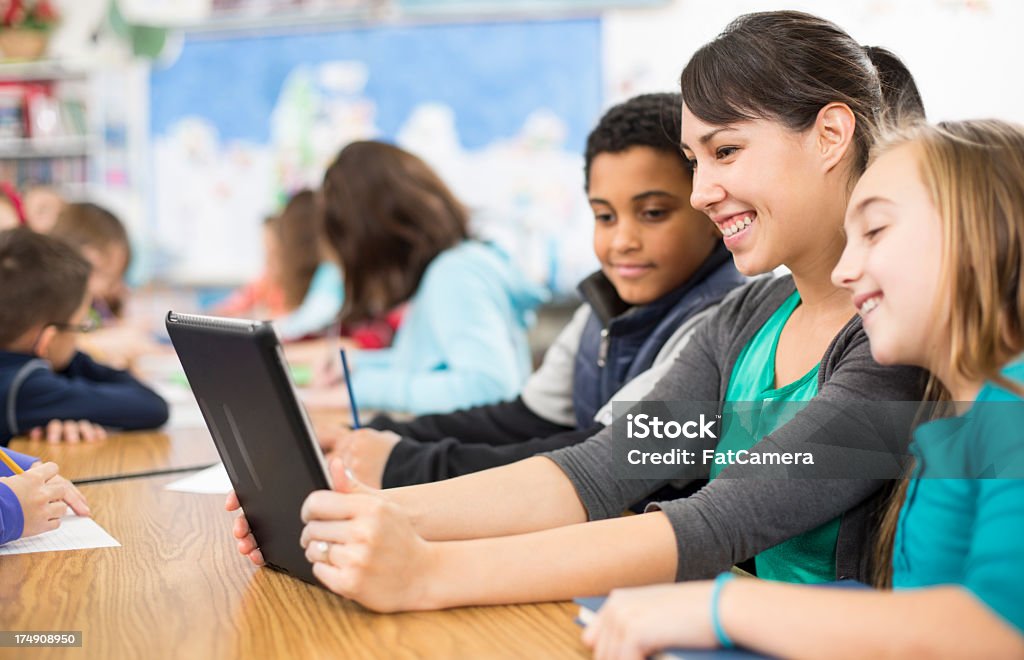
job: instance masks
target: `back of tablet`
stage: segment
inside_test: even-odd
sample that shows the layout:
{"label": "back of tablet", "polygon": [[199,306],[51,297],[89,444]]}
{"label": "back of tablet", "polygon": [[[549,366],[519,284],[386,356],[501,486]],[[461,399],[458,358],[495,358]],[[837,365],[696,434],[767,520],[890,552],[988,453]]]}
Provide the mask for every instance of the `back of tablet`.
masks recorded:
{"label": "back of tablet", "polygon": [[298,541],[303,527],[299,513],[303,502],[311,491],[330,488],[327,469],[304,410],[298,402],[277,337],[270,323],[171,313],[167,313],[166,328],[267,565],[314,584],[318,583]]}

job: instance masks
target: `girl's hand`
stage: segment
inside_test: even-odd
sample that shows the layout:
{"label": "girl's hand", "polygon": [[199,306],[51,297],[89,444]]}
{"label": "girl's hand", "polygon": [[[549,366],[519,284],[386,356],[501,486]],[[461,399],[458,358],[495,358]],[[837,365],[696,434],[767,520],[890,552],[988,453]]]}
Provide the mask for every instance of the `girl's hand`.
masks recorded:
{"label": "girl's hand", "polygon": [[380,492],[358,482],[347,472],[341,460],[334,458],[330,465],[335,491],[315,491],[306,500],[302,508],[302,519],[306,524],[300,541],[318,579],[333,592],[356,601],[370,609],[382,612],[437,608],[427,588],[436,567],[436,545],[427,542],[416,533],[410,520],[399,507],[385,499]]}
{"label": "girl's hand", "polygon": [[373,488],[381,488],[383,474],[391,452],[402,437],[392,431],[382,431],[366,428],[343,432],[334,442],[329,457],[339,457],[359,482]]}
{"label": "girl's hand", "polygon": [[599,660],[615,658],[641,660],[657,651],[672,647],[695,648],[715,648],[717,644],[710,617],[710,600],[713,582],[695,582],[613,590],[594,620],[583,632],[582,643],[594,650],[594,657]]}
{"label": "girl's hand", "polygon": [[[237,541],[237,546],[239,553],[249,558],[251,562],[257,566],[265,566],[265,561],[253,535],[243,511],[234,522],[233,529],[233,534]],[[236,494],[233,490],[228,494],[225,506],[227,511],[242,510]]]}
{"label": "girl's hand", "polygon": [[29,433],[29,439],[34,440],[40,440],[45,436],[47,443],[58,443],[63,440],[69,443],[77,443],[81,441],[92,442],[106,439],[107,433],[103,427],[85,420],[70,420],[64,421],[55,419],[48,423],[45,430],[41,427],[35,427]]}
{"label": "girl's hand", "polygon": [[28,537],[56,529],[59,525],[67,506],[63,500],[66,495],[65,481],[57,476],[58,467],[54,462],[37,463],[24,473],[8,477],[0,478],[0,482],[4,483],[13,491],[19,502],[23,511],[24,523],[22,537]]}

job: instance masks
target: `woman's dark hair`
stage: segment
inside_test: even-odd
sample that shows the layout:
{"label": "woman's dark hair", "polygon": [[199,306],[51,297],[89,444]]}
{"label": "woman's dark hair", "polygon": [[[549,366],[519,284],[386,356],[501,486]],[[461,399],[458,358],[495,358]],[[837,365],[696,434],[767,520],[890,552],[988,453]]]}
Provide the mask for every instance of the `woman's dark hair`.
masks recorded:
{"label": "woman's dark hair", "polygon": [[280,284],[283,291],[287,308],[292,309],[299,307],[305,297],[314,274],[320,263],[319,239],[321,231],[321,218],[314,193],[310,190],[303,189],[293,195],[279,215],[271,219],[269,223],[271,229],[277,237],[280,248]]}
{"label": "woman's dark hair", "polygon": [[774,11],[743,15],[731,22],[719,36],[698,50],[681,73],[681,85],[683,100],[690,112],[708,124],[721,125],[754,119],[773,119],[796,131],[804,131],[813,125],[821,108],[834,101],[846,104],[856,117],[854,141],[856,173],[865,168],[873,135],[884,123],[899,122],[924,117],[924,108],[910,72],[893,53],[878,47],[864,48],[834,23],[812,15],[795,11]]}
{"label": "woman's dark hair", "polygon": [[922,99],[912,75],[903,62],[892,52],[884,48],[876,46],[865,46],[864,50],[875,67],[878,75],[883,99],[882,116],[882,124],[894,126],[903,125],[925,119],[925,111]]}
{"label": "woman's dark hair", "polygon": [[352,142],[342,150],[326,172],[322,189],[324,232],[330,246],[339,258],[345,281],[345,300],[341,315],[342,322],[351,323],[375,317],[408,300],[415,292],[428,265],[438,254],[468,238],[468,213],[434,171],[421,159],[393,145],[371,141]]}
{"label": "woman's dark hair", "polygon": [[636,96],[607,110],[589,135],[586,143],[584,172],[586,185],[589,189],[590,170],[594,159],[602,153],[620,153],[636,146],[644,146],[677,156],[684,166],[685,171],[690,172],[680,148],[680,133],[682,96],[677,93],[654,93]]}

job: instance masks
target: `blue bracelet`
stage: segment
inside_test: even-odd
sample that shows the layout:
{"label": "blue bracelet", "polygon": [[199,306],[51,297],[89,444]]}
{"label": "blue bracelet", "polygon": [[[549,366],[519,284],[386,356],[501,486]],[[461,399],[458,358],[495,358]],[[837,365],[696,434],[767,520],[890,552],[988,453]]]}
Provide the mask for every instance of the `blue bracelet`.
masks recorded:
{"label": "blue bracelet", "polygon": [[721,592],[725,584],[737,576],[730,572],[723,572],[716,577],[713,584],[710,602],[710,613],[712,626],[717,639],[721,647],[726,648],[734,648],[735,645],[724,630],[719,617],[719,603]]}

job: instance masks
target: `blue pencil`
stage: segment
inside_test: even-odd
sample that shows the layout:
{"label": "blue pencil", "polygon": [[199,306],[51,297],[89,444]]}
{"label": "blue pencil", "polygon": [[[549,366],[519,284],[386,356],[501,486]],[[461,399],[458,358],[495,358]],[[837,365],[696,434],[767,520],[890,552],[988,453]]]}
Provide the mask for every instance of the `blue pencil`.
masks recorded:
{"label": "blue pencil", "polygon": [[353,423],[352,429],[360,429],[360,425],[357,406],[352,385],[345,349],[339,349],[340,356],[346,385],[348,392]]}

